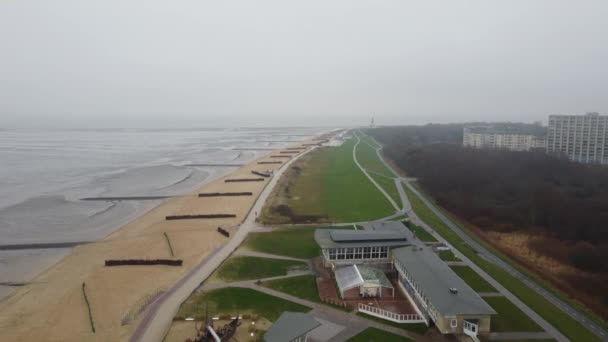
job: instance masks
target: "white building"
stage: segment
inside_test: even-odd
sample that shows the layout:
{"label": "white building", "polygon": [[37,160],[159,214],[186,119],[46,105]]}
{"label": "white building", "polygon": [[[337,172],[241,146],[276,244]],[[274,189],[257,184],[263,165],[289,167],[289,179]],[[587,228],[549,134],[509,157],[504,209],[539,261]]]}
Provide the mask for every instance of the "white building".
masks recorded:
{"label": "white building", "polygon": [[554,154],[562,154],[567,156],[571,160],[584,163],[591,163],[608,164],[608,116],[601,116],[595,112],[582,115],[553,115],[549,116],[549,123],[547,141],[547,152]]}
{"label": "white building", "polygon": [[542,136],[533,134],[523,133],[512,131],[505,131],[488,126],[477,126],[475,127],[465,127],[463,130],[463,146],[477,148],[491,148],[504,149],[516,151],[528,151],[534,149],[546,149],[546,139]]}

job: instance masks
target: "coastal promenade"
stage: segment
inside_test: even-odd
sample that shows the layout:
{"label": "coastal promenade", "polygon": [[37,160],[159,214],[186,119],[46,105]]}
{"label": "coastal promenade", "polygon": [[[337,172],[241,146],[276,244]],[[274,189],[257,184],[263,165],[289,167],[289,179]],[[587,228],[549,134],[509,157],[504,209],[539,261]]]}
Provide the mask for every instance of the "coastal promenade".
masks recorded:
{"label": "coastal promenade", "polygon": [[[201,186],[190,193],[164,200],[157,206],[118,229],[104,239],[76,246],[71,253],[27,284],[18,288],[13,294],[0,302],[0,329],[6,341],[128,341],[137,328],[144,333],[150,328],[158,328],[158,335],[148,340],[146,333],[143,340],[162,341],[162,333],[169,325],[172,315],[167,313],[176,310],[189,293],[187,285],[200,283],[200,276],[211,269],[204,261],[223,260],[230,252],[231,240],[245,238],[245,231],[255,228],[254,217],[270,190],[262,196],[263,191],[276,183],[274,179],[262,182],[224,183],[227,178],[249,178],[252,171],[268,170],[277,172],[277,179],[290,160],[282,160],[279,164],[260,165],[259,162],[272,161],[270,152],[265,154],[243,166]],[[164,259],[183,259],[183,267],[155,266],[138,266],[104,267],[104,259]],[[237,216],[234,218],[221,218],[166,221],[166,216],[210,214],[225,213]],[[253,196],[197,197],[200,192],[250,192]],[[128,324],[121,324],[122,317],[147,307],[135,320]],[[82,283],[86,283],[86,293],[95,327],[93,333],[82,289]],[[156,297],[156,305],[140,306],[149,297]],[[219,225],[230,232],[230,239],[217,232]],[[304,140],[285,146],[278,147],[275,151],[309,142]],[[148,314],[157,305],[162,317]],[[146,329],[137,327],[146,320],[142,317],[147,317]],[[236,227],[242,223],[245,228],[240,234]]]}
{"label": "coastal promenade", "polygon": [[257,227],[255,220],[257,213],[261,212],[263,205],[283,173],[297,158],[313,150],[314,148],[298,155],[291,159],[275,172],[274,176],[266,185],[258,197],[240,226],[232,238],[204,259],[190,272],[176,283],[170,290],[160,297],[146,310],[142,319],[130,338],[129,342],[148,341],[161,341],[165,335],[179,307],[198,286],[228,257],[237,249],[249,232]]}

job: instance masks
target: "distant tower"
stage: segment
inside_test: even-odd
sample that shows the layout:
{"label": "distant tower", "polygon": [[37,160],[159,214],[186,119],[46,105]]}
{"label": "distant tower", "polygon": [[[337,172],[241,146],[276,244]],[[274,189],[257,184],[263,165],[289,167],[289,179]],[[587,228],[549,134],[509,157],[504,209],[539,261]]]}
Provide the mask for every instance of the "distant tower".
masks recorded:
{"label": "distant tower", "polygon": [[374,117],[371,118],[370,128],[375,128],[375,126]]}

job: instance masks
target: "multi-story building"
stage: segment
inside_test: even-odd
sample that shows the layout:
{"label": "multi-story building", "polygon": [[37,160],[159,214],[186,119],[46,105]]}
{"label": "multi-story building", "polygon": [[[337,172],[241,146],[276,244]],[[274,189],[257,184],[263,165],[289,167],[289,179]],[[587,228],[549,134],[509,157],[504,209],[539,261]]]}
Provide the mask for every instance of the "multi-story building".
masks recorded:
{"label": "multi-story building", "polygon": [[543,134],[534,134],[511,129],[498,128],[493,126],[468,126],[463,128],[463,146],[477,148],[491,148],[504,149],[516,151],[529,151],[533,149],[546,149],[546,140]]}
{"label": "multi-story building", "polygon": [[584,163],[591,163],[608,164],[608,116],[601,116],[596,112],[591,112],[584,115],[553,115],[549,116],[549,122],[547,140],[547,151],[552,154],[565,155],[571,160]]}

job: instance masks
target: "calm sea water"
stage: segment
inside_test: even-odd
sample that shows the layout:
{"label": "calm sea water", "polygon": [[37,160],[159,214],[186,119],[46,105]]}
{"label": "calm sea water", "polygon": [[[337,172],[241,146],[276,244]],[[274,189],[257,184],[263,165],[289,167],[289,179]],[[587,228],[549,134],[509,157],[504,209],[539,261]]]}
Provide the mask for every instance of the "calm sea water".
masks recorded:
{"label": "calm sea water", "polygon": [[[208,163],[246,163],[264,151],[238,151],[233,148],[263,148],[284,146],[288,142],[266,142],[272,140],[302,140],[303,136],[317,134],[324,130],[315,128],[244,129],[213,129],[192,130],[0,130],[0,245],[34,243],[81,241],[89,241],[101,238],[156,203],[148,201],[134,202],[81,202],[79,198],[100,196],[173,195],[186,192],[205,182],[229,172],[232,168],[189,167],[185,164]],[[23,251],[0,251],[0,281],[22,281],[66,254],[66,250],[27,250]]]}

